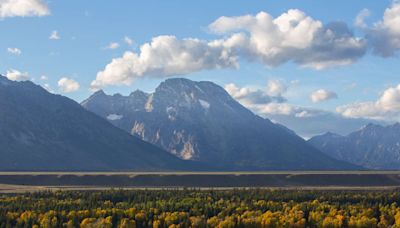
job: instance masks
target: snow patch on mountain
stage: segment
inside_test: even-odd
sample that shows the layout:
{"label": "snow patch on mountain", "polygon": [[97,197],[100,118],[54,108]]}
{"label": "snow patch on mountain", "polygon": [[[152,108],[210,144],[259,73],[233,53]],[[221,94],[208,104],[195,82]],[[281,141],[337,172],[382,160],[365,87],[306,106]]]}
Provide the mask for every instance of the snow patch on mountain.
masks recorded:
{"label": "snow patch on mountain", "polygon": [[210,108],[210,103],[204,100],[200,99],[199,98],[199,102],[202,107],[207,110],[208,109]]}
{"label": "snow patch on mountain", "polygon": [[109,114],[107,117],[107,119],[112,121],[119,120],[123,118],[123,115],[113,114]]}

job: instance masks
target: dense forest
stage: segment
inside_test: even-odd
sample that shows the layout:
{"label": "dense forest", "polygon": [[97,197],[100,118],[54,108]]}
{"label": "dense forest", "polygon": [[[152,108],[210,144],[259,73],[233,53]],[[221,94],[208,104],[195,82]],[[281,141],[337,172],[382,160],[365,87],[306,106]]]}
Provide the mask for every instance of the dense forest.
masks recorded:
{"label": "dense forest", "polygon": [[0,195],[0,227],[149,227],[391,227],[400,227],[400,191],[295,191],[254,189],[250,190],[203,190],[189,189],[181,190],[170,189],[168,190],[137,190],[133,191],[121,190],[99,191],[63,191]]}

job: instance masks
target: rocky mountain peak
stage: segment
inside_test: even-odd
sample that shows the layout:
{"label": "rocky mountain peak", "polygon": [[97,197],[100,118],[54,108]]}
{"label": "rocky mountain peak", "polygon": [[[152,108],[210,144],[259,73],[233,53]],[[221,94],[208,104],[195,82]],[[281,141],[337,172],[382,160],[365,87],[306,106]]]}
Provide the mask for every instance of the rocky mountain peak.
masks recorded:
{"label": "rocky mountain peak", "polygon": [[205,81],[201,81],[197,82],[187,79],[183,78],[174,78],[172,79],[168,79],[163,82],[156,88],[155,93],[162,93],[166,92],[177,93],[183,94],[181,93],[193,93],[199,96],[206,96],[219,95],[214,97],[214,99],[227,98],[231,98],[227,92],[220,86],[212,82]]}
{"label": "rocky mountain peak", "polygon": [[392,125],[390,125],[391,128],[396,130],[400,130],[400,123],[398,122],[397,122]]}
{"label": "rocky mountain peak", "polygon": [[8,78],[0,74],[0,85],[8,85],[11,81],[7,79]]}
{"label": "rocky mountain peak", "polygon": [[95,91],[90,97],[84,100],[81,104],[82,105],[87,104],[91,102],[98,102],[102,101],[107,98],[107,96],[104,91],[100,89],[100,90]]}
{"label": "rocky mountain peak", "polygon": [[337,138],[343,137],[344,136],[331,132],[327,131],[329,132],[327,132],[324,134],[320,136],[322,137]]}
{"label": "rocky mountain peak", "polygon": [[91,97],[93,97],[106,96],[105,92],[101,89],[99,90],[97,90],[97,91],[93,93]]}
{"label": "rocky mountain peak", "polygon": [[[0,170],[31,171],[66,171],[101,170],[105,171],[138,170],[165,170],[192,166],[178,159],[165,151],[130,135],[126,132],[113,126],[109,122],[95,114],[84,109],[74,101],[64,96],[51,94],[41,87],[29,81],[19,82],[11,81],[2,76],[0,86],[0,166]],[[98,91],[92,96],[97,97],[107,97],[103,91]],[[108,104],[108,99],[103,99],[102,102],[98,102],[94,105]],[[109,116],[114,119],[119,119],[119,112]],[[1,86],[6,82],[11,86]]]}
{"label": "rocky mountain peak", "polygon": [[197,82],[182,78],[175,78],[171,79],[168,79],[160,84],[152,95],[151,100],[151,104],[155,107],[162,107],[162,110],[174,108],[178,113],[182,114],[182,111],[187,112],[185,111],[193,112],[190,114],[195,116],[199,115],[208,115],[210,110],[215,114],[219,113],[220,114],[225,113],[225,115],[241,115],[236,112],[248,113],[246,114],[253,115],[249,111],[239,104],[220,86],[212,82],[202,81]]}
{"label": "rocky mountain peak", "polygon": [[194,87],[195,83],[195,82],[188,79],[182,78],[170,78],[172,79],[168,79],[163,82],[162,81],[158,87],[157,86],[156,92],[157,90],[170,89],[175,89],[173,90],[179,89],[177,90],[191,89]]}
{"label": "rocky mountain peak", "polygon": [[335,158],[353,163],[374,169],[400,169],[400,124],[397,123],[392,125],[386,126],[370,123],[361,129],[340,138],[315,136],[309,140],[310,143],[323,152]]}
{"label": "rocky mountain peak", "polygon": [[383,126],[376,124],[372,123],[368,123],[368,124],[364,126],[361,130],[365,131],[369,131],[378,129],[382,129],[383,127]]}
{"label": "rocky mountain peak", "polygon": [[148,97],[149,94],[146,93],[142,91],[137,89],[137,90],[134,91],[129,94],[129,97],[140,97],[140,98],[144,97]]}
{"label": "rocky mountain peak", "polygon": [[251,170],[280,169],[301,169],[305,167],[317,166],[321,169],[332,168],[337,164],[341,167],[352,167],[330,158],[316,150],[291,131],[281,125],[275,124],[254,114],[236,101],[220,86],[214,83],[202,81],[197,82],[181,78],[166,79],[155,90],[144,99],[136,99],[144,94],[138,91],[133,92],[129,98],[119,99],[110,98],[102,102],[91,102],[81,104],[87,109],[107,119],[113,124],[139,138],[161,147],[177,157],[187,160],[193,160],[225,166]]}

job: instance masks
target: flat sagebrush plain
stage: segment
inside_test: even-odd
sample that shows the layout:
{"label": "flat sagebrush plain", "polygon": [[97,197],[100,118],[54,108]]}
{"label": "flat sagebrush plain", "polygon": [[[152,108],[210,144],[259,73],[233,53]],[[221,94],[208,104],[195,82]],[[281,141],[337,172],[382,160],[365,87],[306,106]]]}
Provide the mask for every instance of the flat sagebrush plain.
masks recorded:
{"label": "flat sagebrush plain", "polygon": [[281,172],[181,172],[157,172],[149,173],[127,172],[14,172],[0,172],[0,193],[10,193],[60,189],[71,190],[101,190],[115,188],[126,188],[130,189],[151,188],[215,188],[224,189],[241,188],[306,189],[395,189],[400,187],[400,172],[396,171],[303,171],[294,172],[281,171]]}
{"label": "flat sagebrush plain", "polygon": [[226,190],[171,189],[167,190],[135,190],[131,191],[119,190],[97,191],[50,191],[22,194],[0,194],[0,227],[397,227],[400,223],[400,192],[396,191],[307,191],[251,189],[252,190],[238,189]]}

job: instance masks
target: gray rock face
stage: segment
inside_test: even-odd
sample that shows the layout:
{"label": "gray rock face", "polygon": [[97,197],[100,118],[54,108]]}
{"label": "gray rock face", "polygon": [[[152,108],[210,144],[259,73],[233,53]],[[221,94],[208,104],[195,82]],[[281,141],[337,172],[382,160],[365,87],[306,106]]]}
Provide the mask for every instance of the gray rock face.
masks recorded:
{"label": "gray rock face", "polygon": [[138,170],[142,171],[159,170],[189,170],[193,168],[190,163],[181,160],[161,149],[134,137],[115,127],[100,117],[84,109],[77,103],[63,96],[50,94],[42,88],[30,82],[17,82],[11,81],[0,75],[0,170],[51,171],[96,170],[106,171],[117,170]]}
{"label": "gray rock face", "polygon": [[288,129],[257,116],[234,100],[223,88],[211,82],[196,82],[186,79],[168,79],[157,87],[154,93],[148,94],[140,91],[136,91],[127,96],[116,95],[110,96],[101,91],[95,93],[80,105],[108,120],[116,126],[142,139],[158,146],[183,159],[199,161],[245,170],[274,170],[287,169],[291,170],[310,169],[351,169],[355,166],[335,160],[318,151]]}
{"label": "gray rock face", "polygon": [[367,126],[346,136],[336,135],[331,133],[313,137],[308,142],[325,153],[335,158],[374,169],[400,169],[400,124],[396,124],[387,126],[386,127],[374,124],[368,124]]}

